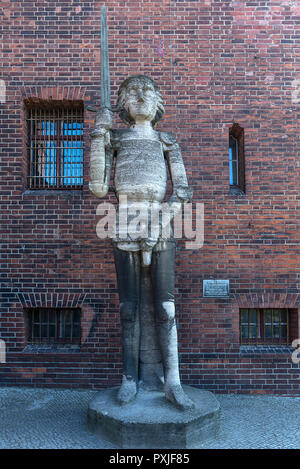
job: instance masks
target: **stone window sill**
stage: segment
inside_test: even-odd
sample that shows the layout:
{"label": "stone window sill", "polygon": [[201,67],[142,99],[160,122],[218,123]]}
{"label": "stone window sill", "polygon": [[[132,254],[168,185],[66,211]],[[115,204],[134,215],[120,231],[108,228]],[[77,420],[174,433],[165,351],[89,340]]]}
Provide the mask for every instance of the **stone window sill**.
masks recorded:
{"label": "stone window sill", "polygon": [[229,195],[233,196],[242,197],[246,197],[246,195],[244,191],[238,187],[236,186],[230,186],[229,193]]}
{"label": "stone window sill", "polygon": [[241,345],[240,348],[240,355],[244,355],[243,356],[247,355],[251,356],[255,355],[276,354],[278,354],[291,355],[295,349],[294,348],[290,346],[268,345]]}
{"label": "stone window sill", "polygon": [[51,190],[43,189],[32,190],[34,189],[28,189],[23,192],[23,196],[37,196],[37,197],[42,195],[45,196],[51,196],[55,197],[60,196],[67,198],[79,195],[80,196],[82,195],[83,191],[83,187],[79,189],[54,190],[56,189]]}
{"label": "stone window sill", "polygon": [[63,353],[65,354],[76,353],[80,352],[80,345],[58,344],[44,344],[46,345],[40,344],[29,344],[23,349],[23,353],[39,353],[37,354],[43,353],[47,354],[48,353],[59,353],[57,354]]}

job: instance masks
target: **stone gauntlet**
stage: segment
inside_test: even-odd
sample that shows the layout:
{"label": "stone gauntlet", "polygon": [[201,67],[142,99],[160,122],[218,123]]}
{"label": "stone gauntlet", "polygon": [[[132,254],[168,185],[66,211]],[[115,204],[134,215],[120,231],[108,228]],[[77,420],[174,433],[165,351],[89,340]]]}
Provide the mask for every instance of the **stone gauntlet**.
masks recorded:
{"label": "stone gauntlet", "polygon": [[180,204],[191,201],[193,194],[193,189],[187,186],[178,186],[174,188],[173,193],[168,202],[170,206],[170,204]]}
{"label": "stone gauntlet", "polygon": [[108,148],[110,144],[110,134],[109,129],[112,124],[111,111],[104,109],[97,112],[95,127],[90,134],[91,136],[90,165],[90,177],[89,188],[94,195],[100,198],[105,197],[108,191],[109,185],[108,177],[107,173],[106,148]]}
{"label": "stone gauntlet", "polygon": [[193,194],[193,190],[191,187],[185,186],[179,186],[175,188],[175,193],[177,197],[182,203],[191,201]]}

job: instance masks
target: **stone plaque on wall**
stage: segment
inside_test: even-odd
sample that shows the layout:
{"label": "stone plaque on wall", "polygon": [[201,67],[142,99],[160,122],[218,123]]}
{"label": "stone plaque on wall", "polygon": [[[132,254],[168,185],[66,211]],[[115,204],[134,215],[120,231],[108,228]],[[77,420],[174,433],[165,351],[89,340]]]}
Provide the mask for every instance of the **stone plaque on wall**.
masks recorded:
{"label": "stone plaque on wall", "polygon": [[210,280],[203,280],[203,297],[220,298],[228,298],[229,296],[229,281],[228,279],[224,279],[212,280],[208,279]]}

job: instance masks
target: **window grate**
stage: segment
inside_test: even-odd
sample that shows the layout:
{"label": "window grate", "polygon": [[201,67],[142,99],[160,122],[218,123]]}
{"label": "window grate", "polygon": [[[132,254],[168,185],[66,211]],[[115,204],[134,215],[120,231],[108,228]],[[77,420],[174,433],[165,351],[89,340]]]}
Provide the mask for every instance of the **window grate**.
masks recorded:
{"label": "window grate", "polygon": [[290,311],[287,309],[240,309],[240,343],[244,345],[249,345],[253,344],[260,345],[289,345],[290,341]]}
{"label": "window grate", "polygon": [[43,109],[42,107],[34,107],[27,110],[27,147],[29,166],[28,186],[32,189],[78,189],[82,187],[83,183],[83,106],[78,106],[74,107],[56,107]]}
{"label": "window grate", "polygon": [[81,313],[80,309],[62,308],[31,308],[27,310],[28,338],[28,343],[33,344],[76,344],[80,343],[80,319]]}

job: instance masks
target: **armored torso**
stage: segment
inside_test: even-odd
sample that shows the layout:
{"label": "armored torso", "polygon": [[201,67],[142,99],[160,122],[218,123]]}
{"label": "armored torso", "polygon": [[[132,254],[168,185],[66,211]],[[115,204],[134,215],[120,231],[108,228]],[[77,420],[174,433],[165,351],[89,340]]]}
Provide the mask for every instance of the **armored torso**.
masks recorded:
{"label": "armored torso", "polygon": [[[159,210],[160,203],[164,200],[167,184],[167,178],[166,161],[164,155],[166,149],[166,145],[161,133],[153,131],[152,135],[138,137],[132,130],[126,129],[118,130],[111,131],[111,142],[112,148],[116,154],[115,178],[114,178],[116,194],[119,200],[118,215],[123,208],[123,197],[127,196],[127,208],[130,212],[131,206],[134,213],[134,207],[136,203],[143,203],[149,214],[151,210]],[[117,226],[116,234],[114,241],[120,249],[136,251],[140,249],[139,243],[140,239],[132,239],[129,233],[123,233],[121,229]],[[130,216],[127,223],[130,224]]]}
{"label": "armored torso", "polygon": [[112,139],[113,147],[117,154],[115,172],[115,189],[118,197],[121,195],[126,195],[130,201],[156,201],[161,202],[165,196],[167,175],[162,143],[159,139],[159,133],[154,133],[155,138],[133,138],[130,131],[126,130],[117,132],[117,139]]}

